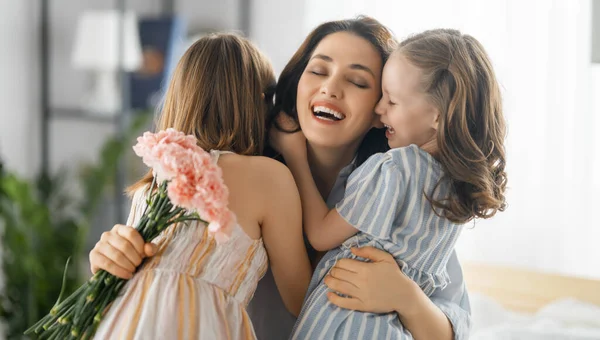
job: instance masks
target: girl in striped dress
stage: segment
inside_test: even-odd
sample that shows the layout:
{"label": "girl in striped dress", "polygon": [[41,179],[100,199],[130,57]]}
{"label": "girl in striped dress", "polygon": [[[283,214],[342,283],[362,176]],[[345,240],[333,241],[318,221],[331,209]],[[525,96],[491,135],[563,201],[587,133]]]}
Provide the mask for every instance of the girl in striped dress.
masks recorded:
{"label": "girl in striped dress", "polygon": [[[443,289],[449,282],[446,265],[463,225],[475,218],[488,218],[505,208],[504,192],[506,183],[504,148],[505,128],[499,88],[489,58],[477,40],[454,30],[433,30],[416,35],[402,42],[386,63],[382,77],[383,96],[376,108],[391,148],[388,152],[373,155],[350,175],[343,198],[332,210],[328,209],[316,187],[307,162],[306,142],[302,133],[273,133],[274,144],[282,153],[298,185],[302,203],[305,232],[311,245],[319,251],[330,250],[317,266],[309,287],[309,291],[291,339],[412,339],[411,334],[403,326],[395,313],[379,314],[342,309],[329,302],[328,297],[341,287],[328,287],[327,273],[336,279],[351,275],[342,264],[344,258],[354,258],[352,247],[373,246],[392,254],[406,275],[428,296],[435,290]],[[353,113],[344,110],[344,92],[326,83],[311,99],[311,107],[316,116],[340,120]],[[343,297],[352,300],[352,287],[343,287],[351,295]],[[327,60],[320,67],[327,70]],[[334,271],[330,269],[339,261]]]}
{"label": "girl in striped dress", "polygon": [[[90,254],[92,272],[103,269],[119,277],[129,280],[104,317],[95,335],[95,339],[203,339],[256,339],[246,307],[269,264],[283,301],[290,313],[298,315],[310,280],[311,269],[302,236],[301,209],[298,192],[291,174],[283,164],[269,158],[256,156],[262,153],[266,134],[265,123],[267,112],[271,109],[275,79],[271,63],[248,40],[233,34],[213,34],[202,38],[189,48],[179,62],[168,90],[158,125],[159,130],[171,128],[196,136],[198,145],[211,153],[213,162],[220,166],[229,194],[229,207],[236,215],[237,223],[228,242],[218,245],[203,222],[172,225],[157,237],[152,244],[145,244],[137,231],[131,227],[140,219],[146,205],[147,189],[153,177],[150,172],[129,190],[134,194],[128,226],[118,225],[104,234]],[[136,270],[144,257],[153,255]]]}

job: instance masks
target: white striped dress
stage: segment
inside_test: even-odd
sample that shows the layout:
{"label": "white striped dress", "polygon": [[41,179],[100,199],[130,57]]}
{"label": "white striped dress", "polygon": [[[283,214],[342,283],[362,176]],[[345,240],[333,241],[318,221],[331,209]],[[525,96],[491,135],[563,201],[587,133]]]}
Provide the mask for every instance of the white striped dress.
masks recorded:
{"label": "white striped dress", "polygon": [[[335,206],[340,215],[359,230],[357,234],[344,242],[341,246],[327,253],[315,270],[303,308],[292,333],[291,339],[412,339],[411,334],[403,327],[395,313],[384,314],[364,313],[340,308],[328,302],[326,294],[329,290],[322,280],[337,261],[342,258],[356,258],[350,251],[350,247],[373,246],[392,254],[406,275],[417,283],[429,297],[436,290],[443,289],[449,282],[446,266],[462,227],[436,215],[425,195],[437,200],[448,197],[450,188],[449,182],[442,179],[444,174],[441,166],[432,156],[414,145],[393,149],[387,152],[374,155],[352,173],[347,181],[345,197]],[[440,180],[440,185],[433,191]]]}

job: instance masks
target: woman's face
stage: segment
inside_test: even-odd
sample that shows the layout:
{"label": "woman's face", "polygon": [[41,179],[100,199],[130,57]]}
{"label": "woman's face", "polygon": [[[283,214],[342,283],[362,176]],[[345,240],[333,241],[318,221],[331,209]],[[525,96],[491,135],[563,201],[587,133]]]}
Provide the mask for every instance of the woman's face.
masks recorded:
{"label": "woman's face", "polygon": [[348,146],[356,143],[357,148],[364,136],[373,126],[381,126],[378,118],[373,110],[381,95],[381,83],[382,61],[379,53],[367,40],[347,32],[338,32],[326,36],[316,47],[299,81],[296,106],[300,126],[310,144],[331,148]]}

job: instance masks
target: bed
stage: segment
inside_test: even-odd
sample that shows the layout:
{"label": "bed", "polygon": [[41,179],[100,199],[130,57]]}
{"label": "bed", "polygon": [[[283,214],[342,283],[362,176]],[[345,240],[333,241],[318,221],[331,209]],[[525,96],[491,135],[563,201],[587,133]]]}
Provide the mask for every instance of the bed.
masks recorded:
{"label": "bed", "polygon": [[463,269],[471,300],[473,323],[470,339],[477,340],[535,340],[539,339],[550,340],[558,339],[587,340],[600,340],[600,280],[593,280],[549,274],[526,270],[479,263],[464,263]]}

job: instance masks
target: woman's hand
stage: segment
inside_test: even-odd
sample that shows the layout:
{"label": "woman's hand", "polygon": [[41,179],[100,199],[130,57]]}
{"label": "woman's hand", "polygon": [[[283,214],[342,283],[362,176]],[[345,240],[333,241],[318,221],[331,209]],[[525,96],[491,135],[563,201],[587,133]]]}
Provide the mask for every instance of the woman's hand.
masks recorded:
{"label": "woman's hand", "polygon": [[325,283],[330,289],[350,297],[342,297],[332,292],[327,293],[329,301],[342,308],[366,312],[379,313],[397,312],[401,316],[412,313],[418,299],[424,295],[417,284],[404,274],[392,256],[386,252],[372,247],[353,248],[352,253],[359,257],[368,259],[372,262],[366,262],[350,259],[340,259],[325,278]]}
{"label": "woman's hand", "polygon": [[286,162],[297,159],[306,159],[306,139],[302,131],[292,133],[284,131],[294,131],[298,129],[298,124],[290,117],[286,114],[282,112],[276,118],[276,124],[284,130],[283,132],[275,126],[270,129],[269,134],[271,146],[283,156]]}
{"label": "woman's hand", "polygon": [[328,293],[328,299],[334,304],[342,308],[374,313],[383,313],[396,312],[403,326],[410,331],[415,340],[449,340],[454,339],[452,326],[448,318],[427,296],[416,283],[403,274],[393,257],[386,252],[370,247],[351,249],[354,255],[371,260],[373,262],[365,262],[349,259],[340,259],[325,279],[327,286],[333,290],[351,297],[345,298],[331,292]]}
{"label": "woman's hand", "polygon": [[153,256],[157,250],[157,246],[151,243],[144,244],[142,237],[136,229],[132,227],[123,225],[115,225],[111,231],[103,233],[100,239],[92,250],[89,255],[91,270],[93,274],[102,269],[122,279],[131,279],[136,269],[141,263],[142,259],[146,257]]}

